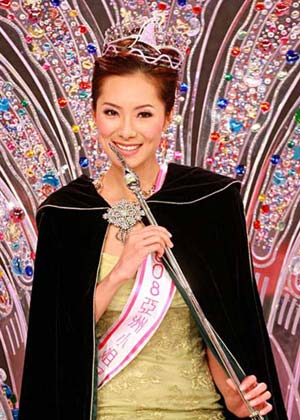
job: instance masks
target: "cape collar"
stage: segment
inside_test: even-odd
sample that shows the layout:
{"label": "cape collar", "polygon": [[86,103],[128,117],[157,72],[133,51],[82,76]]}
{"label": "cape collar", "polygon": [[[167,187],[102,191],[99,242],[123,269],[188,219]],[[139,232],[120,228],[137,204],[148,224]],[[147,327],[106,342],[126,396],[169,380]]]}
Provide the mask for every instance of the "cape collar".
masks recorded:
{"label": "cape collar", "polygon": [[[224,190],[232,185],[240,189],[240,181],[221,175],[212,172],[199,167],[192,167],[169,162],[166,177],[161,189],[146,199],[147,203],[155,203],[178,204],[178,205],[189,204],[201,200]],[[97,209],[105,209],[110,207],[106,200],[98,193],[93,183],[93,179],[84,174],[77,178],[53,193],[39,205],[38,211],[46,207],[58,207],[66,209],[88,210]]]}

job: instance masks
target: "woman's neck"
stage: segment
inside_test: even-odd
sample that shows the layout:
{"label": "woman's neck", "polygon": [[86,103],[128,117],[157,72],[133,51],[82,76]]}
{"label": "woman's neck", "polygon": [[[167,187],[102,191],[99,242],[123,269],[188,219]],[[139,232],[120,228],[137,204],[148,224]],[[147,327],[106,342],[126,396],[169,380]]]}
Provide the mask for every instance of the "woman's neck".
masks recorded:
{"label": "woman's neck", "polygon": [[[105,175],[103,181],[103,188],[105,192],[111,196],[116,199],[124,198],[125,199],[131,200],[135,198],[133,193],[129,190],[124,181],[124,175],[123,168],[119,166],[112,164],[111,166]],[[151,189],[155,183],[157,178],[160,166],[156,160],[151,165],[143,166],[143,168],[138,167],[133,169],[138,176],[140,181],[141,188],[143,191],[147,191]]]}

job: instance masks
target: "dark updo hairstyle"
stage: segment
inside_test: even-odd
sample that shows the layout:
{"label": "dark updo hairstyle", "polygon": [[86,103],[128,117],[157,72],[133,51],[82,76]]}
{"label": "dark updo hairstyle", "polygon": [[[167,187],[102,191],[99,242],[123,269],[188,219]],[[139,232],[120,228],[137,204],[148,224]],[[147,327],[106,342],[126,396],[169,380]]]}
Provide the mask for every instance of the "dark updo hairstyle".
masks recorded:
{"label": "dark updo hairstyle", "polygon": [[[132,40],[122,40],[116,44],[119,49],[118,53],[112,54],[107,54],[102,57],[98,57],[95,62],[92,80],[92,102],[93,110],[95,111],[98,97],[101,95],[101,89],[104,81],[107,77],[115,75],[121,76],[134,74],[138,72],[150,77],[157,86],[159,95],[165,106],[165,111],[168,116],[174,105],[179,74],[177,70],[159,64],[159,60],[156,64],[149,64],[143,61],[141,57],[131,54],[126,47],[130,44],[132,44]],[[138,43],[134,46],[139,46],[144,52],[151,56],[157,56],[157,52],[151,47],[142,43]],[[160,50],[160,54],[165,53],[172,55],[176,58],[176,53],[172,50]]]}

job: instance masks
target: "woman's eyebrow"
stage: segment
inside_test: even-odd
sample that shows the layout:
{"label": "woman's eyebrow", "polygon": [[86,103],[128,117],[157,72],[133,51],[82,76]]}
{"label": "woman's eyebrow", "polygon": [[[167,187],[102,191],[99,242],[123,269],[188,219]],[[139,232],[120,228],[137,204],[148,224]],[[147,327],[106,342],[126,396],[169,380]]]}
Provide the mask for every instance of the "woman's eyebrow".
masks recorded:
{"label": "woman's eyebrow", "polygon": [[[143,104],[145,105],[140,105],[134,108],[135,110],[146,107],[150,107],[154,108],[154,106],[150,104]],[[118,109],[119,109],[123,108],[115,104],[109,102],[105,102],[105,103],[102,104],[105,105],[112,106]]]}

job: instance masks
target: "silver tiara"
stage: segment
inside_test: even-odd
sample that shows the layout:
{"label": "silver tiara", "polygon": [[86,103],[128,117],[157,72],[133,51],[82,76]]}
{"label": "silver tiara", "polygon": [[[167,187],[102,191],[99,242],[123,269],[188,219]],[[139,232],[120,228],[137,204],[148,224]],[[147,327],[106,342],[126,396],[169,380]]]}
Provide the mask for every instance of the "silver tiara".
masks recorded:
{"label": "silver tiara", "polygon": [[[170,20],[165,12],[159,11],[153,12],[151,16],[136,15],[130,11],[123,9],[122,14],[123,18],[120,24],[116,24],[106,30],[101,56],[113,55],[117,55],[125,51],[132,55],[140,57],[144,62],[155,65],[155,64],[171,68],[175,70],[179,70],[185,60],[188,49],[191,42],[191,37],[196,35],[193,26],[189,21],[185,21],[181,19],[176,19],[176,24],[168,25]],[[118,45],[119,42],[126,40],[132,41],[123,46]]]}

